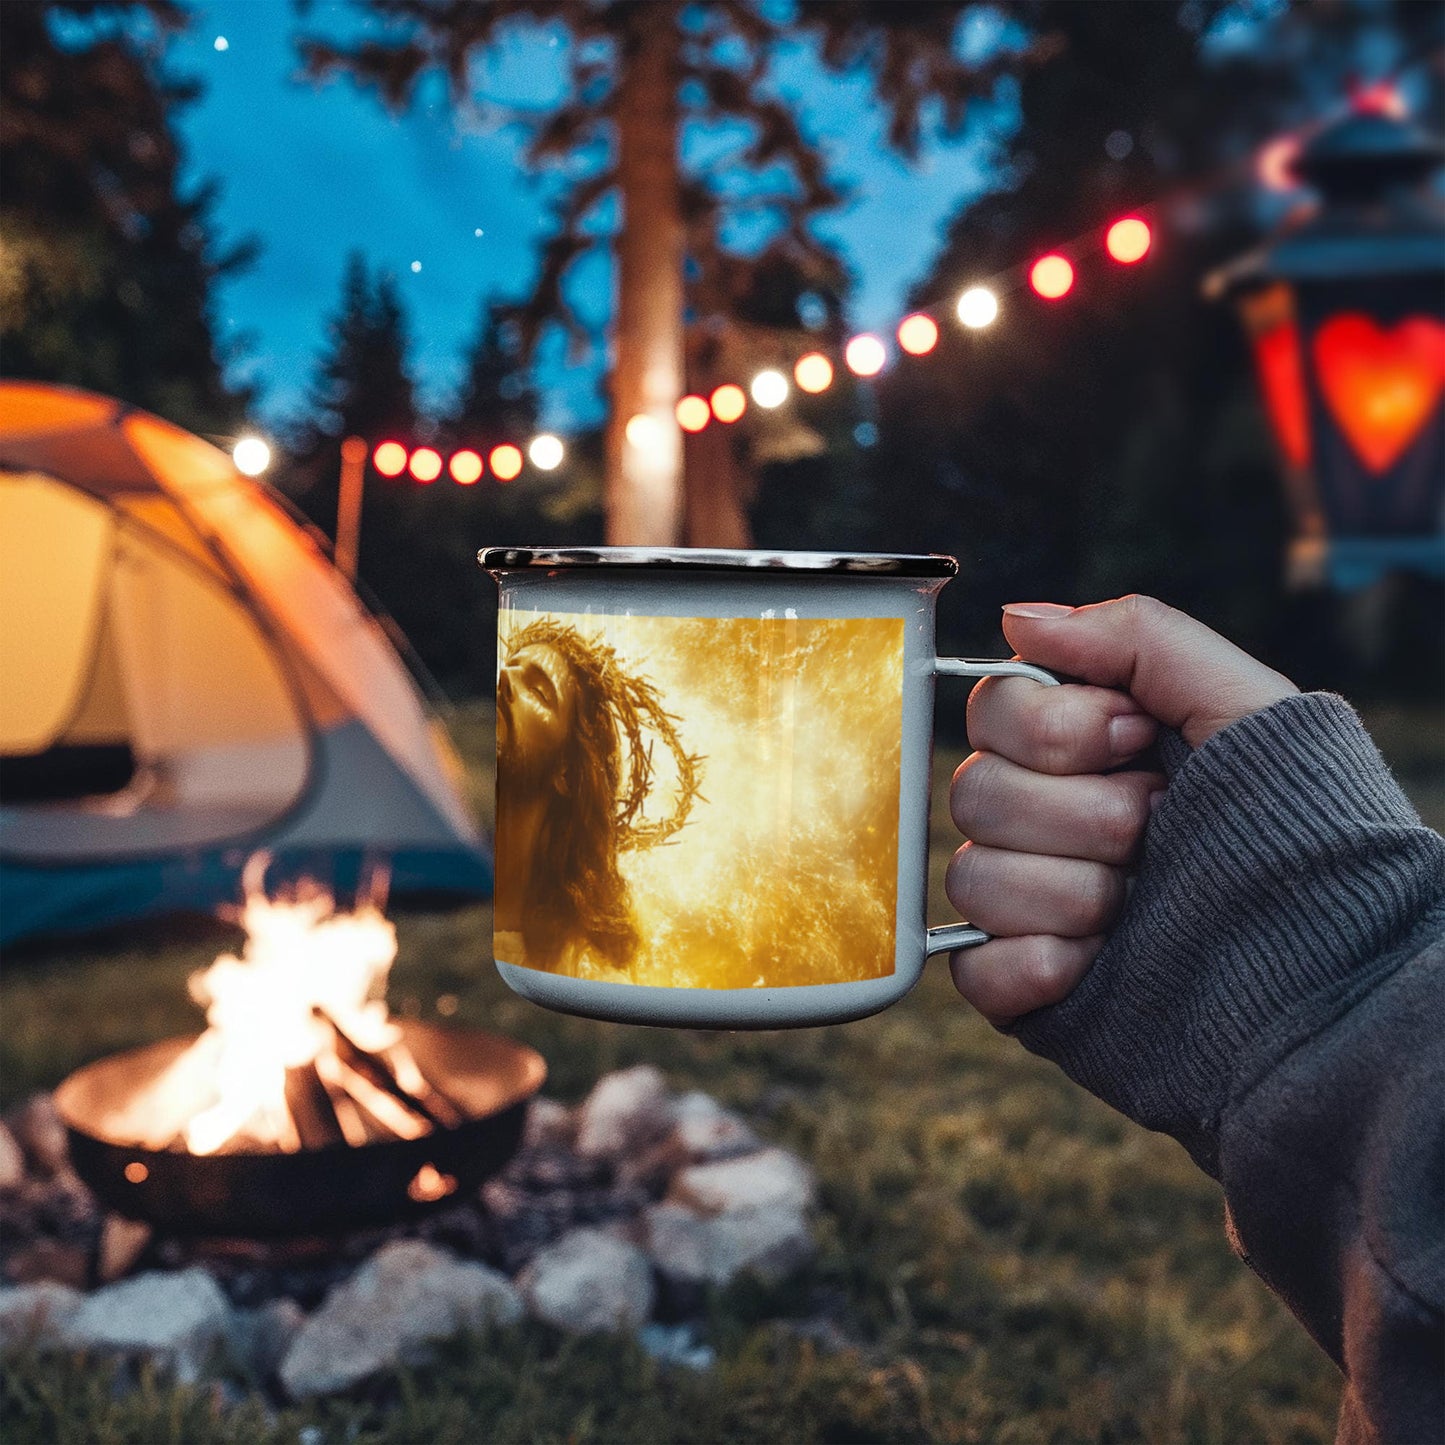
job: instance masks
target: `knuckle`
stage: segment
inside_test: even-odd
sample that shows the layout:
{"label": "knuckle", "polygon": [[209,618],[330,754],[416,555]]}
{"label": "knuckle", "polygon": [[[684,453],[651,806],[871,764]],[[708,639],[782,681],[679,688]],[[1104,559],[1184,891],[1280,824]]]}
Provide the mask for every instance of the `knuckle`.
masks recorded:
{"label": "knuckle", "polygon": [[1062,1001],[1073,988],[1074,976],[1071,956],[1066,940],[1044,934],[1030,938],[1020,961],[1019,974],[1031,1008],[1041,1007]]}
{"label": "knuckle", "polygon": [[993,756],[984,752],[974,752],[961,763],[954,774],[950,790],[950,811],[955,826],[966,836],[970,837],[987,825],[991,811],[990,798],[994,790],[991,785],[997,778],[997,762]]}
{"label": "knuckle", "polygon": [[1099,812],[1098,827],[1105,856],[1103,862],[1122,863],[1132,858],[1144,833],[1148,819],[1148,800],[1138,788],[1116,786],[1109,789]]}
{"label": "knuckle", "polygon": [[1112,922],[1118,910],[1123,894],[1122,876],[1118,870],[1101,864],[1089,866],[1073,898],[1074,925],[1078,934],[1086,935],[1104,931]]}
{"label": "knuckle", "polygon": [[1051,771],[1060,771],[1070,767],[1078,755],[1082,732],[1077,714],[1064,689],[1051,689],[1036,699],[1028,718],[1027,737],[1039,765]]}

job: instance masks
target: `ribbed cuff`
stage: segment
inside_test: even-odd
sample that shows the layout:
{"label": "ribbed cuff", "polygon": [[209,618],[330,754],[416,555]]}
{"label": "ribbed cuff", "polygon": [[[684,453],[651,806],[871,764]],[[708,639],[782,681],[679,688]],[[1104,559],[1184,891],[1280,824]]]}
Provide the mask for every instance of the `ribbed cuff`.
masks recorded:
{"label": "ribbed cuff", "polygon": [[1422,825],[1348,703],[1331,694],[1295,695],[1227,727],[1184,758],[1149,826],[1139,873],[1123,917],[1086,977],[1064,1003],[1027,1015],[1013,1030],[1029,1050],[1056,1061],[1071,1077],[1142,1124],[1179,1138],[1202,1166],[1214,1173],[1219,1121],[1231,1093],[1261,1068],[1255,1056],[1265,1044],[1278,1056],[1318,1023],[1321,1006],[1356,991],[1363,977],[1386,965],[1445,893],[1445,840]]}

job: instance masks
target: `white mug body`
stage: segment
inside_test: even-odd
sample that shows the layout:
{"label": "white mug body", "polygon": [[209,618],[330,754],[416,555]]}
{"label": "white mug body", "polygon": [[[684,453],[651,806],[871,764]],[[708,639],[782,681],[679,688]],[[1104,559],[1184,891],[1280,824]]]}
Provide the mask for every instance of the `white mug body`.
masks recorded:
{"label": "white mug body", "polygon": [[[952,558],[794,554],[490,549],[479,556],[500,587],[496,965],[512,990],[551,1009],[612,1021],[698,1028],[757,1029],[845,1022],[885,1009],[916,985],[929,952],[981,941],[985,936],[962,925],[930,935],[926,925],[927,854],[935,679],[939,672],[1023,671],[1053,681],[1022,664],[941,663],[935,656],[935,601],[957,565]],[[618,871],[631,874],[629,907],[641,930],[633,963],[612,964],[588,952],[563,951],[541,963],[512,915],[537,908],[507,882],[538,834],[511,820],[533,817],[531,798],[551,787],[561,817],[573,803],[565,769],[534,768],[521,741],[531,677],[563,714],[555,689],[570,673],[554,661],[559,647],[577,670],[633,700],[608,726],[620,749],[621,816]],[[741,873],[731,852],[743,836],[764,841]],[[729,897],[750,922],[728,938]],[[672,886],[674,872],[693,885],[683,896]],[[648,756],[640,783],[630,755]]]}

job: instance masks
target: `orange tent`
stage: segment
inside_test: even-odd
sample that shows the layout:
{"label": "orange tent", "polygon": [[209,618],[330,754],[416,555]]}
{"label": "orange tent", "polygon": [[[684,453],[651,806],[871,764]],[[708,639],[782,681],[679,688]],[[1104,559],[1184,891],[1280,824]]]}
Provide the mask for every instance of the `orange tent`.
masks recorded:
{"label": "orange tent", "polygon": [[477,829],[459,797],[457,761],[378,621],[273,494],[238,472],[227,455],[190,433],[106,397],[48,385],[0,382],[0,937],[86,926],[182,907],[208,907],[235,896],[239,868],[253,850],[269,850],[281,871],[309,870],[343,888],[365,860],[389,864],[395,888],[490,890],[490,870]]}

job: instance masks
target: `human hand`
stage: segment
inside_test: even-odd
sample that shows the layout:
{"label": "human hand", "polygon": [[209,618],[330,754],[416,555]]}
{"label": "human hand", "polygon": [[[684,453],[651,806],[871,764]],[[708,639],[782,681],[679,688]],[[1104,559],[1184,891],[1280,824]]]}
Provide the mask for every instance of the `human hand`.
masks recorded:
{"label": "human hand", "polygon": [[953,955],[952,973],[961,995],[998,1026],[1067,996],[1083,977],[1124,905],[1126,874],[1166,780],[1158,771],[1127,767],[1154,742],[1161,724],[1176,729],[1195,749],[1226,725],[1298,691],[1292,683],[1192,618],[1148,597],[1130,597],[1074,609],[1051,604],[1011,604],[1004,608],[1003,631],[1019,657],[1082,680],[1050,689],[1020,678],[987,678],[974,688],[968,703],[968,736],[976,749],[955,772],[950,795],[952,817],[968,840],[949,863],[945,888],[951,904],[993,940]]}

